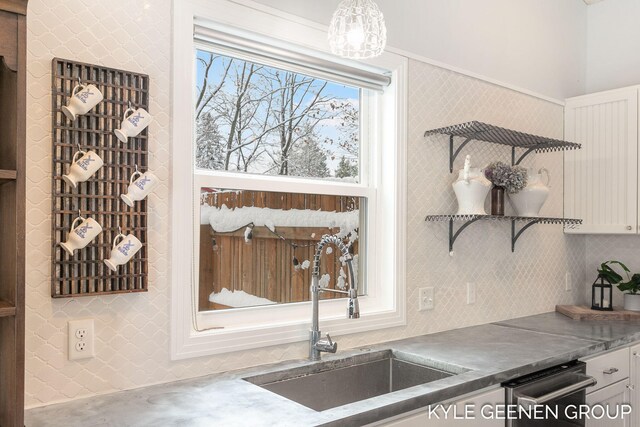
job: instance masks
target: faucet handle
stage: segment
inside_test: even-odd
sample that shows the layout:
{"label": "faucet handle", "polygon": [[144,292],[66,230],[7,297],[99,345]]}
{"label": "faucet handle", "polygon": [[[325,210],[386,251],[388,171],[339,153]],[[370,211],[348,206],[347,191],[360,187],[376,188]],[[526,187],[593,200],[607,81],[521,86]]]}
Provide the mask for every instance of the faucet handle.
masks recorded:
{"label": "faucet handle", "polygon": [[314,346],[315,349],[322,352],[336,353],[337,349],[337,343],[332,341],[330,336],[327,332],[326,337],[326,339],[322,339],[317,341]]}

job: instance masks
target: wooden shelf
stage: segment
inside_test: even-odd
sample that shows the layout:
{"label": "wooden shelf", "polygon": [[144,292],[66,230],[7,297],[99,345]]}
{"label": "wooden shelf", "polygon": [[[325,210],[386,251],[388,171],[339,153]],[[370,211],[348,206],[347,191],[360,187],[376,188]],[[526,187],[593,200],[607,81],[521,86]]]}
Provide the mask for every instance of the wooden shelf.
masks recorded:
{"label": "wooden shelf", "polygon": [[0,184],[10,181],[15,181],[17,177],[17,172],[14,170],[8,170],[0,169]]}
{"label": "wooden shelf", "polygon": [[0,300],[0,318],[5,317],[11,316],[15,316],[16,312],[16,307],[10,303],[2,300]]}

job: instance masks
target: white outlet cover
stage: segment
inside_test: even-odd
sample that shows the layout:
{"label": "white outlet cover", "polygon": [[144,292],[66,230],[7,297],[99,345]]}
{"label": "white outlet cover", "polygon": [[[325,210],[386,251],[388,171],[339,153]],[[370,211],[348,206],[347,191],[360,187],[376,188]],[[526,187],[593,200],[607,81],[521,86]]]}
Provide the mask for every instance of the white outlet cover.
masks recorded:
{"label": "white outlet cover", "polygon": [[94,319],[81,319],[68,322],[68,356],[69,360],[76,360],[88,358],[92,358],[95,356],[94,347]]}

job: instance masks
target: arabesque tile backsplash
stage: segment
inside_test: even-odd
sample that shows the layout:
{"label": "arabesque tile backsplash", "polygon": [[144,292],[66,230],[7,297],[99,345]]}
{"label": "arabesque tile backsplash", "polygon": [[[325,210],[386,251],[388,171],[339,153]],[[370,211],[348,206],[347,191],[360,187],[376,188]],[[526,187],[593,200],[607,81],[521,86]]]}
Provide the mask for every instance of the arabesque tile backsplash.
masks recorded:
{"label": "arabesque tile backsplash", "polygon": [[[170,313],[169,252],[170,209],[171,109],[170,98],[171,0],[90,2],[81,0],[58,1],[30,0],[28,22],[28,137],[27,290],[26,381],[27,403],[30,407],[287,359],[306,357],[306,342],[181,361],[170,361],[169,348]],[[422,137],[426,129],[475,119],[555,138],[563,137],[563,110],[561,106],[414,60],[409,65],[407,253],[407,326],[342,337],[339,343],[344,348],[554,310],[555,304],[581,302],[585,293],[585,239],[580,236],[564,236],[560,226],[534,226],[518,241],[515,253],[511,253],[509,223],[477,223],[468,228],[456,243],[454,257],[448,254],[446,224],[424,223],[426,213],[453,213],[456,206],[451,184],[456,175],[448,172],[448,145],[445,137]],[[55,56],[150,74],[151,112],[155,119],[150,128],[150,167],[164,183],[149,198],[150,292],[143,294],[52,300],[50,294],[50,208],[51,136],[50,63]],[[96,358],[73,362],[67,360],[67,320],[88,317],[95,318]],[[562,215],[562,154],[549,154],[527,159],[526,164],[550,169],[552,177],[552,194],[542,213]],[[467,146],[475,166],[500,158],[508,162],[510,152],[483,144]],[[418,287],[431,286],[436,288],[435,310],[419,313],[417,301]],[[477,302],[466,306],[466,282],[477,284]],[[565,273],[570,272],[574,285],[572,292],[565,291]],[[75,22],[82,22],[81,30],[77,32]],[[457,160],[456,169],[462,164],[463,156]]]}

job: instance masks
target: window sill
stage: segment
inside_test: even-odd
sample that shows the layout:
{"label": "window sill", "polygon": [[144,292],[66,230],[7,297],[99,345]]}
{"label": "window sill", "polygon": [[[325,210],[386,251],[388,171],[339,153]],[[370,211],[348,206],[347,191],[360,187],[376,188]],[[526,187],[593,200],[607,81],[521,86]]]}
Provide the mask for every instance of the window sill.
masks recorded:
{"label": "window sill", "polygon": [[[296,342],[302,342],[308,339],[311,320],[311,308],[310,303],[302,303],[308,313],[305,319],[296,319],[278,324],[274,323],[263,326],[249,325],[251,326],[207,330],[198,332],[191,329],[188,333],[187,338],[178,342],[174,342],[172,346],[172,360],[177,360],[265,347]],[[336,337],[344,335],[407,325],[404,310],[382,310],[374,312],[362,312],[360,318],[352,320],[346,319],[344,315],[329,315],[323,318],[321,307],[320,329]],[[213,317],[217,313],[212,313],[207,317]],[[346,302],[340,301],[343,307]]]}

